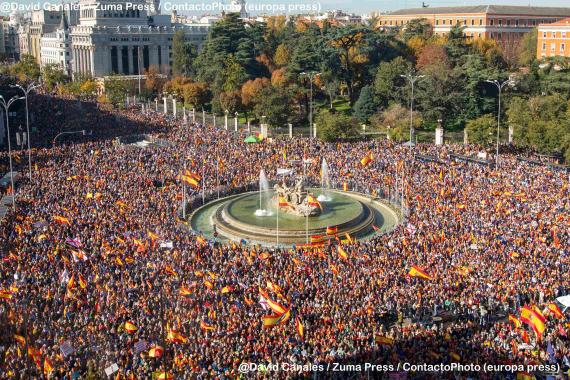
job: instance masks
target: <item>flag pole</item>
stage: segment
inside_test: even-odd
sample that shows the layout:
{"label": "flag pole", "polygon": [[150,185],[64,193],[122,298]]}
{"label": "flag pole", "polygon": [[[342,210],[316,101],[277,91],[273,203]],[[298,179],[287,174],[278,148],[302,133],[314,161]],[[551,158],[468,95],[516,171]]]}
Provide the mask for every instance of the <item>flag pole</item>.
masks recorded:
{"label": "flag pole", "polygon": [[278,200],[277,214],[276,231],[276,237],[277,249],[279,246],[279,211],[280,207],[279,202],[279,198]]}
{"label": "flag pole", "polygon": [[202,171],[202,203],[205,204],[205,162],[203,162]]}
{"label": "flag pole", "polygon": [[219,157],[217,158],[216,173],[216,180],[217,194],[217,198],[218,200],[220,196],[219,191]]}
{"label": "flag pole", "polygon": [[[186,198],[185,183],[186,182],[182,181],[182,193],[183,197],[182,202],[182,211],[183,219],[186,219]],[[186,175],[186,160],[184,163],[184,175]]]}

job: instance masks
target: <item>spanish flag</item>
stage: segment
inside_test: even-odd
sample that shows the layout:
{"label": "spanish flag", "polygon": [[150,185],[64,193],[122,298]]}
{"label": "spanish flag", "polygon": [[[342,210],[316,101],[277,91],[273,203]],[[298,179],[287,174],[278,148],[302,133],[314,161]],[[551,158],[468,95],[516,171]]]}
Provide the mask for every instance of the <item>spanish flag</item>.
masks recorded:
{"label": "spanish flag", "polygon": [[197,236],[196,239],[197,242],[202,245],[206,244],[206,240],[201,236]]}
{"label": "spanish flag", "polygon": [[67,284],[67,289],[70,290],[68,289],[73,289],[75,285],[75,282],[74,275],[72,275]]}
{"label": "spanish flag", "polygon": [[542,335],[546,327],[545,325],[545,321],[544,317],[539,314],[531,308],[527,307],[521,308],[521,313],[520,320],[530,326],[538,337]]}
{"label": "spanish flag", "polygon": [[365,167],[371,162],[372,162],[373,158],[372,159],[372,155],[370,152],[360,160],[360,162],[364,168]]}
{"label": "spanish flag", "polygon": [[199,181],[195,179],[196,178],[190,176],[182,175],[181,178],[183,182],[191,186],[196,188],[200,187],[200,185]]}
{"label": "spanish flag", "polygon": [[337,248],[339,255],[343,260],[348,260],[348,256],[345,250],[339,245]]}
{"label": "spanish flag", "polygon": [[213,289],[213,285],[212,282],[211,282],[208,280],[204,280],[204,284],[207,288],[212,289]]}
{"label": "spanish flag", "polygon": [[347,239],[348,243],[352,244],[353,243],[353,239],[351,237],[348,233],[345,233],[346,241]]}
{"label": "spanish flag", "polygon": [[43,368],[43,372],[45,376],[48,376],[54,369],[50,361],[46,356],[44,359]]}
{"label": "spanish flag", "polygon": [[520,328],[521,326],[521,321],[513,315],[511,314],[509,314],[508,318],[509,322],[511,322],[513,323],[515,328]]}
{"label": "spanish flag", "polygon": [[346,191],[344,192],[348,191],[348,184],[347,182],[343,182],[343,191]]}
{"label": "spanish flag", "polygon": [[338,226],[334,226],[332,227],[328,226],[326,230],[326,234],[329,235],[334,235],[338,233]]}
{"label": "spanish flag", "polygon": [[282,291],[281,287],[268,280],[267,279],[266,284],[268,289],[274,292],[278,293],[282,292]]}
{"label": "spanish flag", "polygon": [[431,280],[433,278],[430,276],[423,270],[417,266],[413,265],[409,271],[408,274],[410,277],[419,277],[425,279]]}
{"label": "spanish flag", "polygon": [[169,342],[178,343],[187,343],[188,339],[183,335],[174,330],[170,329],[169,330],[167,334],[167,338],[166,338]]}
{"label": "spanish flag", "polygon": [[152,241],[156,241],[157,240],[161,238],[156,234],[149,230],[147,232],[148,236]]}
{"label": "spanish flag", "polygon": [[262,317],[262,321],[264,329],[265,328],[270,328],[279,325],[279,324],[281,317],[280,315],[267,315]]}
{"label": "spanish flag", "polygon": [[193,293],[190,290],[183,286],[179,289],[179,295],[184,296],[182,297],[187,297],[191,295]]}
{"label": "spanish flag", "polygon": [[299,318],[297,316],[295,323],[296,321],[296,328],[298,333],[301,338],[304,338],[304,327]]}
{"label": "spanish flag", "polygon": [[81,274],[78,274],[78,280],[79,284],[82,289],[86,289],[87,285],[87,283],[86,281]]}
{"label": "spanish flag", "polygon": [[124,325],[125,330],[126,332],[131,334],[137,331],[138,329],[138,327],[131,322],[130,321],[126,321]]}
{"label": "spanish flag", "polygon": [[323,236],[319,235],[312,235],[310,239],[311,241],[311,243],[319,243],[323,242],[324,238]]}
{"label": "spanish flag", "polygon": [[279,207],[288,207],[289,205],[289,204],[285,198],[283,197],[279,197]]}
{"label": "spanish flag", "polygon": [[190,172],[189,170],[186,170],[184,174],[185,175],[189,177],[194,178],[195,180],[199,182],[202,179],[200,175],[194,172]]}
{"label": "spanish flag", "polygon": [[173,380],[174,378],[170,373],[166,372],[160,372],[156,377],[157,380]]}
{"label": "spanish flag", "polygon": [[157,358],[161,357],[163,352],[163,348],[159,346],[155,346],[150,349],[148,355],[152,358]]}
{"label": "spanish flag", "polygon": [[277,315],[281,315],[285,313],[287,309],[278,303],[272,300],[271,299],[267,293],[263,289],[259,288],[259,292],[262,297],[266,300],[267,306],[269,306]]}
{"label": "spanish flag", "polygon": [[322,209],[322,205],[321,204],[318,200],[318,199],[313,196],[309,194],[307,198],[308,204],[309,206],[313,207],[317,207],[320,209]]}
{"label": "spanish flag", "polygon": [[221,290],[221,294],[225,294],[231,292],[233,290],[231,286],[224,286]]}
{"label": "spanish flag", "polygon": [[200,327],[204,330],[206,331],[210,331],[215,329],[214,326],[208,324],[202,320],[200,323]]}
{"label": "spanish flag", "polygon": [[54,215],[53,218],[54,221],[59,224],[65,224],[70,225],[70,222],[68,218],[62,216],[56,215]]}
{"label": "spanish flag", "polygon": [[128,207],[126,206],[128,205],[124,202],[120,200],[118,200],[114,203],[118,206],[122,208]]}
{"label": "spanish flag", "polygon": [[549,311],[557,318],[561,320],[564,316],[560,308],[554,303],[549,303],[548,306]]}
{"label": "spanish flag", "polygon": [[375,342],[378,344],[382,345],[386,345],[390,346],[393,345],[393,339],[388,337],[382,336],[375,336]]}
{"label": "spanish flag", "polygon": [[0,299],[11,300],[13,297],[12,293],[8,291],[4,290],[0,290]]}
{"label": "spanish flag", "polygon": [[26,339],[23,336],[15,334],[14,335],[14,339],[19,343],[23,345],[27,344],[26,343]]}

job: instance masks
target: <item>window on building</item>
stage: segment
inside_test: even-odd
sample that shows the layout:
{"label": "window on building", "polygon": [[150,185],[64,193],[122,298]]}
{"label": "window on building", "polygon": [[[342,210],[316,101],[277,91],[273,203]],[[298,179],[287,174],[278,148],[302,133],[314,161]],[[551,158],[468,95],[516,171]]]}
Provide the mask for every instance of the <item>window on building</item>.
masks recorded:
{"label": "window on building", "polygon": [[560,50],[562,52],[566,51],[565,50],[565,43],[561,43]]}
{"label": "window on building", "polygon": [[502,39],[502,33],[498,33],[497,35],[497,39],[500,40]]}
{"label": "window on building", "polygon": [[502,19],[499,19],[498,21],[498,25],[501,26],[502,26]]}
{"label": "window on building", "polygon": [[551,52],[555,52],[556,50],[556,43],[551,43]]}
{"label": "window on building", "polygon": [[444,18],[442,21],[443,26],[444,25],[446,25],[446,21]]}
{"label": "window on building", "polygon": [[519,19],[515,20],[515,27],[518,27],[519,25],[519,20],[517,20]]}
{"label": "window on building", "polygon": [[483,24],[483,20],[481,19],[479,19],[479,25],[482,25]]}
{"label": "window on building", "polygon": [[562,38],[566,38],[566,32],[562,32],[561,35]]}
{"label": "window on building", "polygon": [[542,46],[542,50],[545,51],[546,49],[546,43],[543,43]]}
{"label": "window on building", "polygon": [[510,26],[510,20],[506,20],[506,26]]}
{"label": "window on building", "polygon": [[439,20],[436,20],[436,25],[439,25]]}
{"label": "window on building", "polygon": [[543,38],[547,38],[547,32],[543,32]]}
{"label": "window on building", "polygon": [[494,25],[494,21],[492,18],[490,21],[490,25],[493,26]]}

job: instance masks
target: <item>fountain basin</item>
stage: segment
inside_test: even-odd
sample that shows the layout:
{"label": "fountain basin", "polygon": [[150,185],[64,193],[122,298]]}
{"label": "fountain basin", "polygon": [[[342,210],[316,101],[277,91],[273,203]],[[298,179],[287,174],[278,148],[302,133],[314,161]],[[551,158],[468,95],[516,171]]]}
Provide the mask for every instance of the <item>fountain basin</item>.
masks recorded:
{"label": "fountain basin", "polygon": [[[244,239],[249,243],[267,246],[275,246],[277,242],[277,232],[279,232],[279,246],[288,246],[306,244],[310,237],[316,235],[321,236],[325,239],[334,239],[335,235],[327,235],[327,227],[336,227],[338,236],[344,239],[346,233],[360,240],[366,240],[378,233],[392,229],[399,221],[395,211],[379,200],[374,200],[367,196],[357,193],[327,190],[327,196],[330,200],[324,204],[322,213],[318,216],[305,217],[277,211],[277,207],[265,211],[273,215],[255,215],[259,207],[259,192],[241,194],[225,198],[212,202],[197,209],[189,218],[190,225],[193,230],[211,239],[217,236],[217,240],[228,241],[240,241]],[[320,193],[320,189],[310,189],[317,197]],[[279,214],[279,227],[277,230],[277,214]],[[378,227],[378,231],[374,229],[373,225]]]}

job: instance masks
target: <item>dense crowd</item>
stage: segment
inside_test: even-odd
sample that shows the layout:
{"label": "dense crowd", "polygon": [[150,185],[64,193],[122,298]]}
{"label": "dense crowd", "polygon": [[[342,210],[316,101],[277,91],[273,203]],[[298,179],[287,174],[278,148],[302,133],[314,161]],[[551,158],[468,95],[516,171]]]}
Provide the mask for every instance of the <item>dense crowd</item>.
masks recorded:
{"label": "dense crowd", "polygon": [[[17,209],[0,221],[0,289],[4,295],[0,302],[0,378],[105,378],[105,369],[116,363],[115,378],[149,378],[164,368],[175,378],[225,378],[252,377],[239,372],[240,363],[419,363],[486,363],[501,364],[556,363],[563,372],[570,368],[569,320],[548,313],[548,304],[570,292],[569,251],[570,202],[568,173],[520,162],[511,154],[502,155],[499,168],[451,159],[450,154],[474,155],[477,147],[419,145],[412,149],[386,141],[325,143],[312,139],[276,139],[255,144],[243,143],[243,136],[207,126],[170,120],[155,112],[143,113],[137,108],[120,111],[90,109],[91,116],[62,116],[78,105],[61,106],[59,117],[76,117],[77,127],[96,132],[79,143],[67,142],[33,150],[33,181],[23,178],[17,190]],[[185,170],[199,174],[208,195],[254,185],[262,168],[274,180],[278,169],[303,158],[313,160],[306,173],[317,183],[322,158],[328,162],[332,182],[363,192],[396,198],[395,193],[402,190],[407,219],[392,231],[367,240],[343,245],[349,259],[339,257],[334,243],[319,249],[265,249],[235,242],[226,244],[202,241],[179,216],[183,185],[178,176]],[[526,305],[545,310],[547,329],[539,337],[525,324],[518,328],[506,318]],[[276,328],[263,328],[262,317],[270,313],[259,304],[260,290],[292,311],[290,319]],[[111,136],[147,132],[162,143],[144,147],[116,144]],[[261,373],[255,375],[276,378],[315,375],[309,371]],[[49,111],[47,99],[40,117],[58,125],[58,115]],[[432,279],[407,276],[412,265],[423,269]],[[451,374],[409,373],[408,377],[447,377]],[[369,151],[373,161],[364,168],[359,161]],[[163,351],[159,357],[149,357],[149,349],[159,346]],[[201,196],[200,189],[186,188],[189,198]],[[414,153],[438,159],[419,160]],[[502,378],[505,372],[486,376]],[[298,322],[305,328],[301,337]]]}

